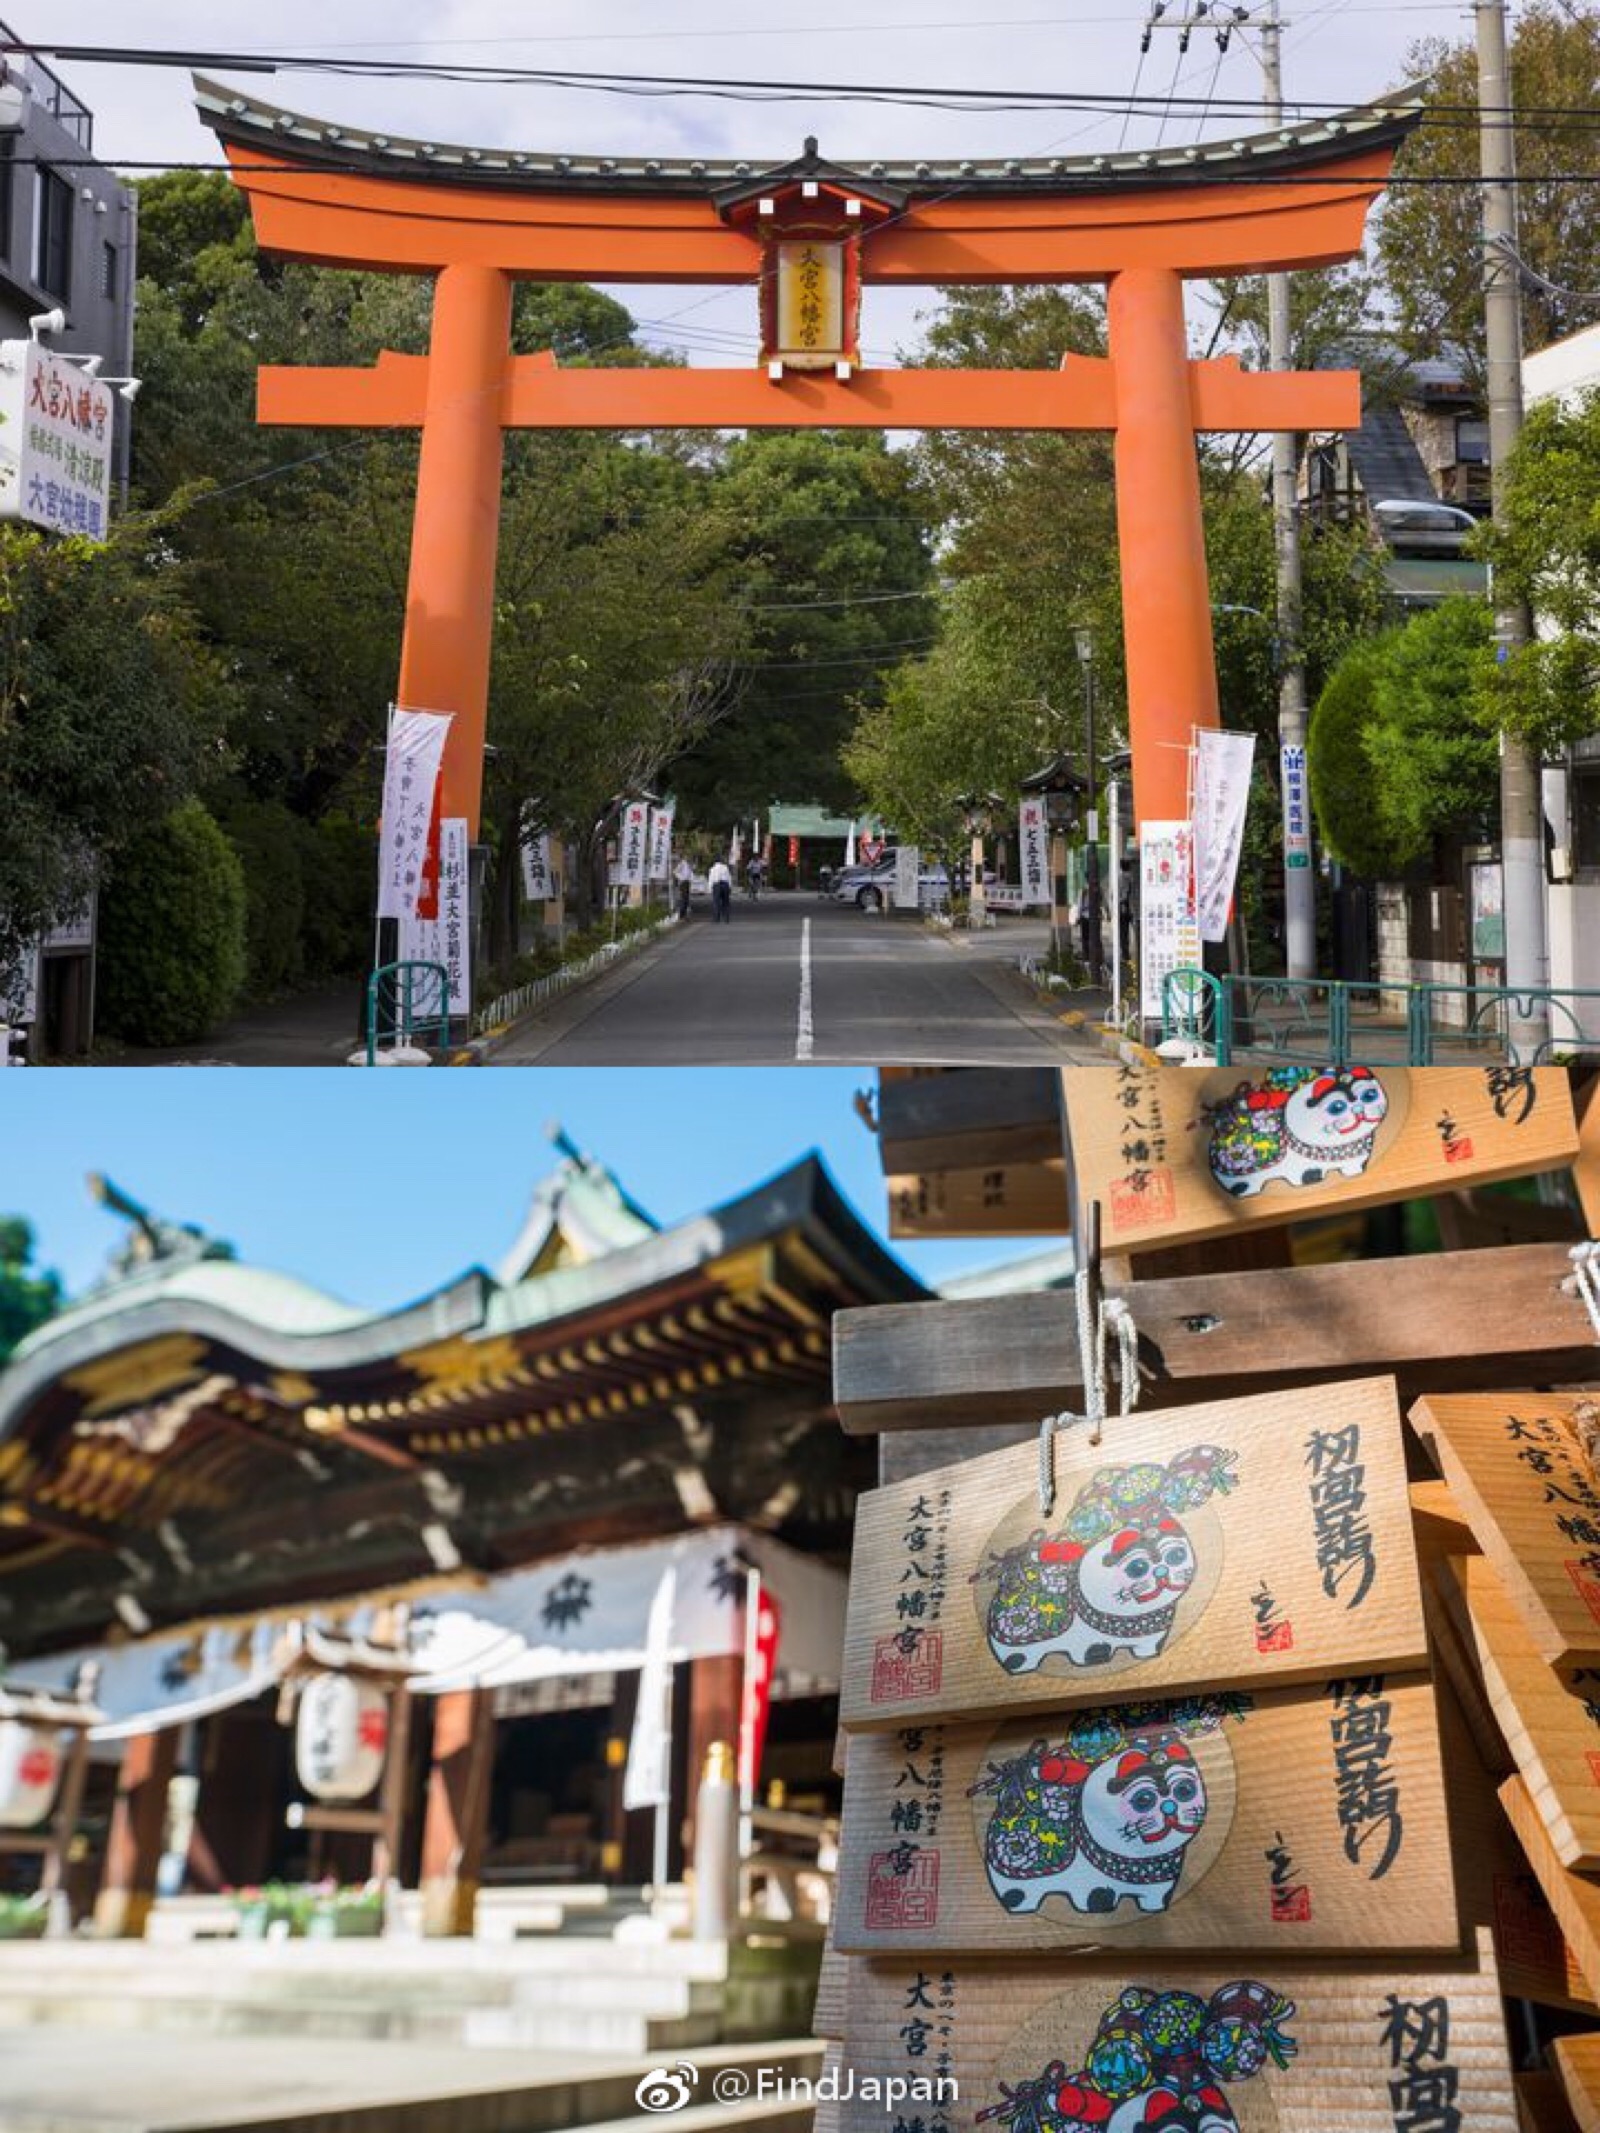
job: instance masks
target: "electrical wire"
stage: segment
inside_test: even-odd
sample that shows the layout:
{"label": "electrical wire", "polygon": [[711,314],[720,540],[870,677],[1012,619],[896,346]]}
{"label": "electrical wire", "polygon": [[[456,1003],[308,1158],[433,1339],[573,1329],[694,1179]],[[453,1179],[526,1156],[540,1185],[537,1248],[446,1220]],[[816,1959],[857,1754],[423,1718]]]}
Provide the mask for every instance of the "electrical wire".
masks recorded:
{"label": "electrical wire", "polygon": [[1562,286],[1531,266],[1521,255],[1510,236],[1503,232],[1483,238],[1485,246],[1499,252],[1509,259],[1524,282],[1564,301],[1581,304],[1600,304],[1600,290],[1579,291]]}

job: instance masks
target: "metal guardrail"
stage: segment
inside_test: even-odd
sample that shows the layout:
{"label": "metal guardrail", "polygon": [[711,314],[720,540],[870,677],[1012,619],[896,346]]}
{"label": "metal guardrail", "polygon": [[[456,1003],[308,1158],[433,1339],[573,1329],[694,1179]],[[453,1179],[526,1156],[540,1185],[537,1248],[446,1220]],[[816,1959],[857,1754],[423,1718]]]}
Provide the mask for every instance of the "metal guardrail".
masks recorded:
{"label": "metal guardrail", "polygon": [[478,1036],[512,1021],[652,941],[678,920],[667,914],[650,926],[628,933],[615,942],[607,942],[579,962],[562,965],[554,972],[504,993],[477,1012],[472,1021],[473,1033]]}
{"label": "metal guardrail", "polygon": [[376,967],[367,981],[366,1065],[375,1066],[380,1032],[399,1046],[410,1044],[432,1031],[441,1050],[450,1042],[449,973],[445,965],[424,961],[408,961]]}
{"label": "metal guardrail", "polygon": [[[1434,983],[1377,983],[1223,975],[1183,967],[1163,979],[1162,1042],[1176,1039],[1205,1047],[1221,1066],[1246,1058],[1310,1065],[1380,1064],[1434,1066],[1442,1049],[1496,1063],[1535,1066],[1582,1050],[1600,1052],[1600,990],[1554,990]],[[1510,1032],[1542,1010],[1551,1034],[1525,1057]]]}

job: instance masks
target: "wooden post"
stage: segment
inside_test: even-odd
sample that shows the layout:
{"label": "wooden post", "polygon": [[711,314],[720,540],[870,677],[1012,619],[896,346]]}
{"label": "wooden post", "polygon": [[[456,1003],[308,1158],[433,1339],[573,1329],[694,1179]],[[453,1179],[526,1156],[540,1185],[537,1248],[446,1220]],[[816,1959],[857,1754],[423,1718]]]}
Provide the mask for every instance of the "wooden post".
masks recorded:
{"label": "wooden post", "polygon": [[510,356],[511,282],[508,274],[484,265],[446,265],[437,277],[398,697],[404,708],[453,714],[443,765],[442,816],[466,818],[470,840],[478,841],[491,654],[503,460],[502,398]]}
{"label": "wooden post", "polygon": [[172,1727],[132,1737],[124,1748],[101,1885],[94,1911],[96,1936],[103,1938],[142,1938],[154,1897],[163,1836],[168,1789],[174,1773],[179,1736],[178,1728]]}
{"label": "wooden post", "polygon": [[1187,751],[1193,726],[1214,727],[1220,723],[1191,384],[1180,275],[1172,268],[1134,267],[1112,275],[1109,286],[1109,343],[1118,399],[1115,462],[1130,742],[1135,760],[1135,810],[1138,821],[1183,819],[1187,814]]}
{"label": "wooden post", "polygon": [[392,1693],[386,1761],[379,1796],[379,1828],[375,1836],[372,1855],[372,1878],[383,1883],[399,1873],[400,1848],[409,1773],[409,1748],[412,1699],[409,1687],[402,1681]]}
{"label": "wooden post", "polygon": [[86,1726],[75,1729],[72,1746],[68,1752],[56,1809],[50,1825],[50,1835],[40,1878],[40,1893],[52,1898],[65,1888],[70,1849],[80,1814],[87,1773],[88,1751],[88,1734]]}
{"label": "wooden post", "polygon": [[695,1801],[707,1754],[712,1742],[723,1741],[737,1754],[742,1696],[742,1657],[736,1653],[695,1659],[689,1662],[689,1722],[685,1763],[687,1793],[682,1819],[686,1855],[692,1851],[694,1839]]}
{"label": "wooden post", "polygon": [[492,1691],[466,1689],[435,1698],[433,1741],[422,1846],[421,1881],[424,1933],[431,1937],[471,1936],[487,1831],[495,1737]]}

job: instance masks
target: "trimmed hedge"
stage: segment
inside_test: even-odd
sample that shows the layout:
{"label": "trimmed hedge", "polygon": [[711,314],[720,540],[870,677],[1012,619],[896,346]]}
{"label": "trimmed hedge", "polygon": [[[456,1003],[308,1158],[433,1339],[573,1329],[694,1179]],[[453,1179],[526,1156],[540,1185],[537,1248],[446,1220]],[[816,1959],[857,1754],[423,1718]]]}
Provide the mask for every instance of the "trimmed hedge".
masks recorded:
{"label": "trimmed hedge", "polygon": [[239,1000],[246,971],[246,889],[243,867],[227,837],[200,802],[191,800],[124,847],[110,868],[101,907],[98,984],[99,1018],[103,1029],[133,1043],[161,1047],[195,1041],[209,1034]]}

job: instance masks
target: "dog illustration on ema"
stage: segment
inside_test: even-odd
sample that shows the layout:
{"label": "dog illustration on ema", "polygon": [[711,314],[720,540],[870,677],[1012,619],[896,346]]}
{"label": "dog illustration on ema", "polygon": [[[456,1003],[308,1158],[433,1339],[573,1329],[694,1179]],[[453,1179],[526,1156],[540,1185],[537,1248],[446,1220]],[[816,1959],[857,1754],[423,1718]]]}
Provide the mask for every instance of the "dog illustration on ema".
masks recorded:
{"label": "dog illustration on ema", "polygon": [[1013,1675],[1032,1672],[1053,1655],[1078,1668],[1108,1664],[1120,1651],[1143,1661],[1161,1652],[1198,1567],[1194,1545],[1180,1515],[1237,1486],[1235,1452],[1198,1445],[1178,1455],[1165,1466],[1150,1462],[1097,1469],[1078,1494],[1059,1533],[1036,1529],[1023,1542],[987,1558],[970,1582],[996,1581],[985,1620],[988,1643],[998,1663]]}
{"label": "dog illustration on ema", "polygon": [[1254,1197],[1275,1181],[1294,1187],[1362,1176],[1371,1159],[1378,1129],[1388,1111],[1388,1095],[1377,1075],[1369,1067],[1274,1069],[1258,1083],[1245,1082],[1221,1102],[1205,1109],[1210,1123],[1209,1164],[1214,1181],[1233,1197]]}
{"label": "dog illustration on ema", "polygon": [[999,2119],[1007,2133],[1238,2133],[1239,2122],[1227,2088],[1262,2075],[1269,2065],[1283,2070],[1299,2048],[1286,2026],[1296,2013],[1295,2002],[1257,1980],[1241,1980],[1221,1986],[1206,1999],[1191,1991],[1127,1986],[1105,2010],[1080,2066],[1056,2058],[1036,2076],[1012,2085],[999,2081],[1000,2101],[976,2112],[977,2124]]}
{"label": "dog illustration on ema", "polygon": [[1167,1910],[1182,1877],[1187,1850],[1206,1823],[1209,1803],[1205,1781],[1189,1743],[1219,1731],[1228,1717],[1241,1722],[1250,1705],[1247,1696],[1228,1696],[1117,1707],[1077,1717],[1059,1742],[1035,1740],[1024,1752],[991,1764],[968,1795],[996,1799],[985,1837],[985,1863],[991,1887],[1000,1904],[1015,1915],[1035,1914],[1048,1897],[1059,1894],[1080,1914],[1109,1914],[1128,1898],[1144,1913]]}

